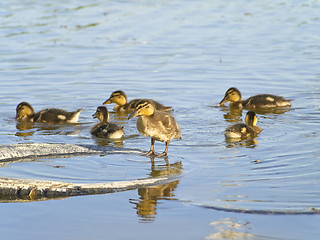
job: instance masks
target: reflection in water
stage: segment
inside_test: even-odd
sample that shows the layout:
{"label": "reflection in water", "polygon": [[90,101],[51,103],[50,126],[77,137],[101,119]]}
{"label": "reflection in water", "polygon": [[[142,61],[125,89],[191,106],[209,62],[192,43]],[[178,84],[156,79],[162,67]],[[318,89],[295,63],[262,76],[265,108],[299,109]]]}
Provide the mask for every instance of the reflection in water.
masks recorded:
{"label": "reflection in water", "polygon": [[226,147],[228,148],[237,147],[243,147],[254,148],[258,146],[258,141],[254,139],[239,139],[225,138],[226,143],[227,143]]}
{"label": "reflection in water", "polygon": [[156,209],[158,202],[158,200],[165,199],[170,199],[174,196],[173,192],[174,190],[177,186],[179,182],[179,180],[177,180],[172,182],[157,186],[153,186],[149,187],[141,188],[138,189],[138,193],[140,197],[139,199],[130,199],[130,203],[135,204],[135,209],[137,209],[137,215],[138,215],[143,219],[141,220],[147,222],[149,221],[153,221],[155,217],[156,213]]}
{"label": "reflection in water", "polygon": [[53,124],[39,123],[21,122],[17,122],[16,127],[18,131],[17,131],[15,135],[18,136],[27,137],[31,136],[36,132],[41,131],[43,135],[58,135],[56,134],[63,135],[77,135],[80,131],[80,129],[74,129],[74,126],[80,126],[80,124],[74,124],[70,123],[62,124]]}
{"label": "reflection in water", "polygon": [[[242,120],[242,109],[235,108],[224,106],[222,106],[219,110],[226,113],[223,115],[225,120],[228,122],[237,122]],[[289,108],[280,108],[262,109],[249,109],[249,108],[245,110],[252,111],[253,111],[257,114],[263,115],[270,114],[283,114],[293,109]]]}
{"label": "reflection in water", "polygon": [[220,111],[227,112],[223,115],[224,117],[224,119],[228,122],[238,122],[242,120],[242,111],[241,109],[225,107],[221,107]]}
{"label": "reflection in water", "polygon": [[232,240],[245,239],[257,239],[258,236],[252,235],[254,234],[247,233],[250,229],[250,224],[249,222],[239,223],[234,220],[235,219],[229,218],[224,218],[217,221],[211,222],[210,225],[214,226],[215,230],[215,233],[211,234],[206,237],[206,239],[228,239]]}
{"label": "reflection in water", "polygon": [[121,147],[119,148],[123,147],[123,139],[113,139],[101,138],[93,137],[97,145],[102,146],[106,146],[111,145],[115,147]]}
{"label": "reflection in water", "polygon": [[[175,180],[165,184],[140,188],[138,189],[138,193],[140,197],[139,199],[129,199],[130,203],[134,204],[137,211],[137,215],[139,215],[142,219],[142,221],[148,222],[154,220],[156,213],[157,205],[159,200],[164,199],[169,200],[173,200],[174,195],[173,193],[174,189],[178,186],[180,180]],[[175,175],[180,175],[182,170],[182,166],[181,162],[176,162],[172,164],[168,164],[168,158],[165,159],[167,165],[154,165],[154,157],[151,157],[151,163],[152,161],[150,177],[155,177]]]}
{"label": "reflection in water", "polygon": [[34,124],[35,123],[21,122],[17,122],[16,128],[19,130],[15,135],[18,136],[27,137],[32,136],[35,132],[34,128],[33,130]]}
{"label": "reflection in water", "polygon": [[290,108],[273,108],[269,109],[247,109],[253,111],[257,114],[262,114],[260,115],[269,114],[283,114],[293,109]]}

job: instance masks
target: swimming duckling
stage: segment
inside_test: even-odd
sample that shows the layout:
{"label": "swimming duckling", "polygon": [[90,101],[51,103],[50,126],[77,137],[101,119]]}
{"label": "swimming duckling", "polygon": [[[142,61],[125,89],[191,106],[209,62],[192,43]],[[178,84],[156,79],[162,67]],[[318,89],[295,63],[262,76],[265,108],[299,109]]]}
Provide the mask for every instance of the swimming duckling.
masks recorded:
{"label": "swimming duckling", "polygon": [[116,103],[114,110],[118,112],[128,114],[132,113],[135,109],[135,107],[140,100],[147,100],[151,102],[155,107],[157,110],[162,111],[170,111],[171,109],[171,107],[160,104],[160,103],[150,99],[136,99],[132,100],[129,102],[127,102],[127,97],[125,93],[123,91],[119,90],[118,91],[114,91],[110,96],[103,104],[104,105],[112,103]]}
{"label": "swimming duckling", "polygon": [[166,156],[168,151],[169,142],[173,139],[181,140],[181,135],[179,127],[173,116],[166,112],[156,110],[153,104],[148,100],[140,100],[137,104],[135,110],[129,115],[128,119],[138,116],[140,116],[137,121],[137,129],[142,135],[151,137],[151,147],[149,152],[142,154],[143,155],[155,155],[154,144],[155,140],[165,142],[166,146],[164,153],[157,155],[160,156]]}
{"label": "swimming duckling", "polygon": [[53,124],[68,123],[77,123],[79,118],[80,113],[82,109],[81,108],[73,112],[68,112],[64,110],[60,109],[52,108],[45,109],[35,113],[32,106],[29,103],[25,102],[20,102],[16,108],[16,120],[20,121],[21,122],[37,122]]}
{"label": "swimming duckling", "polygon": [[241,100],[242,97],[240,91],[236,88],[232,87],[227,90],[224,97],[219,104],[221,106],[226,102],[230,101],[230,107],[234,108],[238,108],[243,109],[241,108],[253,109],[258,108],[263,109],[267,109],[281,107],[289,107],[291,106],[290,101],[292,100],[287,100],[280,96],[273,95],[269,94],[263,94],[257,95],[250,97],[246,100]]}
{"label": "swimming duckling", "polygon": [[233,125],[226,129],[225,134],[226,137],[229,138],[254,138],[262,131],[257,125],[256,127],[257,119],[256,114],[252,111],[248,111],[245,118],[245,123],[238,123]]}
{"label": "swimming duckling", "polygon": [[109,120],[109,113],[106,107],[102,106],[100,106],[92,116],[94,117],[92,118],[98,118],[101,122],[97,124],[92,128],[93,129],[89,132],[93,135],[97,137],[103,138],[118,139],[123,137],[124,135],[123,127],[121,127],[113,123],[108,122]]}

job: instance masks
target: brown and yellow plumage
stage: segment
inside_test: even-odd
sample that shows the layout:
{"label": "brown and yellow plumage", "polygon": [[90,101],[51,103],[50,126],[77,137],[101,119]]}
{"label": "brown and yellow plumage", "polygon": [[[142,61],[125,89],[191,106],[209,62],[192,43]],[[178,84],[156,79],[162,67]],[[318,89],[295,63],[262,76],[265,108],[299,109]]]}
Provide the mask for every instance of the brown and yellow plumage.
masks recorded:
{"label": "brown and yellow plumage", "polygon": [[172,117],[169,113],[156,110],[152,103],[148,100],[140,100],[137,104],[135,110],[129,115],[128,120],[134,117],[139,116],[137,123],[137,129],[142,135],[151,137],[151,146],[150,151],[145,154],[148,155],[155,155],[154,145],[155,141],[161,141],[166,143],[166,147],[164,152],[157,156],[163,156],[167,155],[169,143],[172,139],[176,139],[180,140],[181,138],[180,128],[179,127],[173,116]]}
{"label": "brown and yellow plumage", "polygon": [[165,106],[156,101],[149,99],[136,99],[132,100],[129,102],[127,102],[127,98],[126,94],[123,91],[119,90],[118,91],[114,91],[110,96],[103,104],[103,105],[107,104],[114,103],[116,104],[114,108],[114,110],[121,113],[128,114],[132,113],[134,111],[137,104],[140,100],[148,100],[155,108],[156,109],[162,111],[170,111],[172,107],[166,106]]}
{"label": "brown and yellow plumage", "polygon": [[224,97],[218,105],[222,105],[227,102],[230,101],[230,107],[235,108],[256,109],[256,108],[261,109],[279,108],[280,107],[286,108],[291,106],[290,101],[292,100],[287,100],[280,96],[278,96],[270,94],[263,94],[257,95],[250,97],[246,100],[242,100],[242,97],[240,91],[236,88],[232,87],[227,90]]}
{"label": "brown and yellow plumage", "polygon": [[39,122],[52,124],[69,123],[77,123],[79,118],[80,113],[82,109],[79,109],[73,112],[68,112],[64,110],[55,108],[48,108],[35,113],[33,108],[29,103],[25,102],[20,102],[16,108],[16,118],[18,121],[25,122]]}
{"label": "brown and yellow plumage", "polygon": [[90,132],[92,135],[98,137],[103,138],[118,139],[123,137],[124,135],[123,127],[118,126],[114,123],[110,123],[109,120],[109,113],[106,107],[102,106],[100,106],[92,116],[95,118],[99,119],[100,123],[96,124],[92,129]]}
{"label": "brown and yellow plumage", "polygon": [[254,138],[262,131],[257,125],[256,127],[257,119],[256,114],[252,111],[248,111],[246,115],[245,122],[246,123],[238,123],[231,126],[227,128],[225,132],[225,136],[228,138],[237,138],[241,139]]}

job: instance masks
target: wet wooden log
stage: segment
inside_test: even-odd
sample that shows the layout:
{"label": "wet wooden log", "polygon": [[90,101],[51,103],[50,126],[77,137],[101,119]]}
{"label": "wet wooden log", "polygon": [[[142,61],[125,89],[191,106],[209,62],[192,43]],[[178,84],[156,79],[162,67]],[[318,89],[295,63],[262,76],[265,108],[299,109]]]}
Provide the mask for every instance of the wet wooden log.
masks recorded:
{"label": "wet wooden log", "polygon": [[[79,184],[55,181],[36,180],[4,177],[0,177],[0,201],[19,201],[42,200],[56,198],[60,198],[80,195],[101,194],[130,190],[143,187],[165,183],[169,181],[169,177],[163,176],[155,178],[140,179],[129,181],[123,181],[99,183]],[[22,144],[4,145],[0,146],[0,163],[2,162],[25,161],[29,159],[44,158],[51,158],[68,157],[100,154],[136,154],[142,152],[138,150],[110,147],[90,145],[58,144],[38,143],[29,143],[27,144]]]}
{"label": "wet wooden log", "polygon": [[21,199],[22,200],[43,200],[53,198],[59,198],[82,195],[102,194],[109,193],[131,190],[143,187],[166,183],[170,179],[167,177],[163,177],[144,179],[140,179],[129,181],[123,181],[100,183],[79,184],[54,181],[50,181],[26,179],[0,177],[0,201],[4,201]]}
{"label": "wet wooden log", "polygon": [[112,147],[107,146],[85,145],[66,144],[52,143],[25,143],[23,144],[1,145],[0,148],[0,162],[17,160],[33,158],[52,158],[67,157],[83,155],[82,156],[88,155],[101,154],[118,154],[116,153],[128,154],[141,153],[141,151],[133,149],[129,149]]}

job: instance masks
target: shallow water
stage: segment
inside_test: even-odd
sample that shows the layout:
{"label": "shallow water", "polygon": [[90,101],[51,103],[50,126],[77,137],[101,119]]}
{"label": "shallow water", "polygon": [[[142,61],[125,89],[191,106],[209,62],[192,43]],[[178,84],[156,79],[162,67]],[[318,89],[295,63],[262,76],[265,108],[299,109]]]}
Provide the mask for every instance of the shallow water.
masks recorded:
{"label": "shallow water", "polygon": [[[32,216],[33,223],[41,225],[39,234],[30,232],[29,236],[37,239],[45,232],[51,232],[49,225],[62,229],[66,239],[76,231],[79,239],[84,239],[94,232],[97,240],[109,233],[113,239],[141,238],[141,231],[150,238],[163,239],[164,234],[169,239],[178,236],[182,239],[242,239],[316,239],[320,232],[318,215],[308,215],[320,207],[320,165],[319,136],[320,100],[319,82],[320,36],[314,31],[319,28],[319,1],[295,2],[280,1],[238,2],[213,1],[92,1],[88,2],[68,1],[36,1],[0,3],[1,28],[0,103],[2,110],[0,144],[12,144],[30,142],[49,143],[95,144],[149,150],[151,140],[141,136],[135,127],[136,119],[127,120],[112,113],[111,120],[125,127],[125,138],[123,142],[112,142],[91,138],[89,131],[96,122],[91,116],[113,90],[123,89],[130,98],[151,98],[174,108],[173,114],[180,126],[183,140],[170,142],[167,166],[165,159],[152,159],[136,155],[95,156],[53,159],[40,159],[30,162],[15,162],[3,165],[0,169],[0,176],[82,182],[115,181],[175,174],[180,176],[168,185],[100,196],[77,197],[66,200],[0,205],[6,219],[1,228],[1,235],[21,239],[15,232],[16,227],[28,231],[27,219]],[[272,93],[292,100],[292,108],[282,113],[258,113],[258,125],[264,130],[254,141],[226,142],[223,132],[229,125],[242,120],[246,112],[233,116],[227,108],[216,107],[230,86],[239,88],[244,98],[260,93]],[[33,105],[36,111],[48,107],[59,107],[70,111],[82,107],[79,124],[50,127],[40,124],[21,126],[14,120],[16,104],[25,100]],[[62,209],[71,211],[63,220],[68,226],[59,223],[63,213]],[[162,152],[165,144],[156,142],[156,152]],[[47,225],[41,222],[44,216],[52,216]],[[169,229],[165,234],[159,230],[165,227]],[[184,228],[197,229],[192,234]],[[183,227],[170,227],[180,222]],[[298,215],[281,215],[289,213],[301,213]],[[52,238],[59,236],[52,230]],[[77,213],[77,208],[83,209],[83,213]],[[17,219],[17,212],[24,213]],[[238,235],[223,235],[231,232]],[[131,230],[123,233],[123,228]],[[146,227],[145,222],[153,223]]]}

